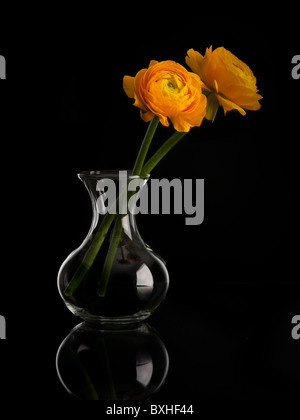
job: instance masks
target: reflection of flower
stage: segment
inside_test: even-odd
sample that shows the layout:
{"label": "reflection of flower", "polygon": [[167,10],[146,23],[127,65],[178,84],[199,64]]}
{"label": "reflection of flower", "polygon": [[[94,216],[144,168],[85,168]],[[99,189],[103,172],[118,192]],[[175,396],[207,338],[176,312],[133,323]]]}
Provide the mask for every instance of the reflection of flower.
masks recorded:
{"label": "reflection of flower", "polygon": [[141,109],[141,116],[146,122],[151,120],[156,114],[159,118],[160,122],[165,126],[169,126],[168,117],[171,121],[175,129],[180,132],[188,132],[192,126],[200,126],[205,115],[206,101],[206,97],[202,94],[201,83],[198,75],[187,71],[183,66],[171,60],[159,62],[152,60],[149,65],[149,69],[143,69],[138,72],[135,77],[124,76],[123,83],[123,88],[128,96],[135,99],[134,105]]}
{"label": "reflection of flower", "polygon": [[258,110],[261,106],[258,101],[263,97],[257,93],[256,79],[252,71],[248,66],[229,51],[222,47],[216,48],[213,52],[211,47],[207,48],[204,57],[198,52],[192,49],[188,50],[186,60],[187,65],[196,73],[199,75],[203,83],[203,88],[211,93],[208,97],[208,101],[206,118],[213,121],[220,104],[223,108],[225,113],[233,109],[238,110],[242,115],[246,114],[245,110]]}

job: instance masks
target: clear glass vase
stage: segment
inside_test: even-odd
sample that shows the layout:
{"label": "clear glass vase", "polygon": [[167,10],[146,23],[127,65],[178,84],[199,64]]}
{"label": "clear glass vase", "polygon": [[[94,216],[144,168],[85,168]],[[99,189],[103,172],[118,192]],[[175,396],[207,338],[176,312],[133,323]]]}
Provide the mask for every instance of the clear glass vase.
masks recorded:
{"label": "clear glass vase", "polygon": [[164,299],[168,290],[169,278],[165,264],[162,259],[147,246],[139,234],[135,220],[136,204],[141,198],[141,192],[150,176],[141,177],[128,175],[126,171],[93,171],[91,172],[81,172],[78,176],[83,182],[89,193],[92,202],[93,216],[91,227],[86,238],[80,246],[67,257],[60,269],[58,275],[58,287],[60,294],[66,305],[72,313],[88,322],[110,325],[130,324],[140,322],[148,318]]}

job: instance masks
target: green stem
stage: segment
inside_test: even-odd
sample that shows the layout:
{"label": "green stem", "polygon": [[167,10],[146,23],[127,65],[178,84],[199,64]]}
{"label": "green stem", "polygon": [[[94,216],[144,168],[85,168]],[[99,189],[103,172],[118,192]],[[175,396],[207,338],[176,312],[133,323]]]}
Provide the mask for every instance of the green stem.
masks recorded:
{"label": "green stem", "polygon": [[115,222],[114,228],[113,228],[111,241],[109,247],[104,264],[102,271],[98,288],[97,292],[98,296],[103,297],[105,296],[106,290],[108,283],[111,271],[112,266],[121,236],[122,232],[122,218],[120,215]]}
{"label": "green stem", "polygon": [[[148,175],[160,161],[184,136],[187,132],[175,132],[157,151],[144,165],[146,155],[159,122],[159,118],[156,116],[151,120],[141,146],[131,175]],[[110,227],[116,215],[107,213],[103,219],[96,234],[81,263],[64,292],[65,296],[72,296],[75,291],[79,286],[91,267],[100,249]],[[104,264],[98,288],[98,295],[104,298],[108,283],[112,266],[122,231],[122,217],[118,217],[113,230],[111,240]]]}
{"label": "green stem", "polygon": [[90,246],[86,252],[81,263],[64,292],[65,296],[72,296],[76,289],[77,289],[89,270],[92,265],[95,258],[99,251],[109,229],[116,215],[114,214],[107,213],[103,219],[100,225],[98,230],[95,235]]}
{"label": "green stem", "polygon": [[100,354],[102,355],[101,360],[103,368],[104,377],[107,387],[108,394],[109,400],[117,400],[117,394],[115,388],[109,356],[108,350],[105,342],[105,338],[103,337],[99,337],[98,340],[101,350]]}
{"label": "green stem", "polygon": [[143,167],[140,174],[145,175],[150,173],[153,169],[168,152],[188,133],[184,132],[180,132],[176,131],[154,154],[146,163]]}
{"label": "green stem", "polygon": [[[159,122],[158,117],[154,117],[149,126],[142,145],[134,167],[133,174],[149,174],[152,170],[169,151],[183,138],[186,132],[175,132],[157,151],[147,162],[144,167],[143,164],[145,158],[158,123]],[[101,276],[98,291],[98,295],[104,297],[109,279],[110,274],[114,258],[116,253],[122,230],[122,224],[120,228],[120,232],[116,230],[117,221],[113,233],[113,238],[110,244]],[[153,123],[154,118],[158,119]]]}
{"label": "green stem", "polygon": [[133,168],[132,175],[140,175],[144,162],[147,153],[153,137],[159,122],[159,118],[156,116],[154,116],[149,125],[141,146]]}
{"label": "green stem", "polygon": [[[113,238],[109,246],[108,252],[106,256],[102,273],[100,278],[98,290],[98,296],[103,297],[105,296],[106,290],[108,283],[112,266],[114,259],[118,246],[122,231],[122,222],[120,226],[117,226],[117,220],[113,232]],[[149,124],[137,157],[132,171],[132,175],[140,175],[145,159],[147,153],[152,140],[156,130],[159,122],[159,118],[155,115]]]}
{"label": "green stem", "polygon": [[86,393],[85,395],[86,399],[93,400],[100,400],[95,387],[91,379],[89,374],[84,365],[81,361],[79,357],[70,344],[65,343],[62,348],[63,353],[68,360],[70,362],[73,374],[79,376],[81,385],[83,390],[84,389]]}
{"label": "green stem", "polygon": [[[72,296],[75,291],[79,286],[91,267],[95,258],[99,251],[110,227],[116,215],[114,214],[107,213],[103,219],[95,236],[93,239],[91,244],[83,258],[82,262],[78,268],[64,292],[65,296]],[[146,155],[155,132],[159,122],[159,118],[155,115],[149,124],[149,125],[139,151],[132,173],[132,175],[140,175]],[[106,287],[103,286],[98,288],[104,297]],[[107,286],[108,279],[106,279],[107,273],[103,281]],[[102,284],[102,275],[99,283]],[[110,248],[107,252],[110,253]],[[107,270],[105,270],[106,274]]]}

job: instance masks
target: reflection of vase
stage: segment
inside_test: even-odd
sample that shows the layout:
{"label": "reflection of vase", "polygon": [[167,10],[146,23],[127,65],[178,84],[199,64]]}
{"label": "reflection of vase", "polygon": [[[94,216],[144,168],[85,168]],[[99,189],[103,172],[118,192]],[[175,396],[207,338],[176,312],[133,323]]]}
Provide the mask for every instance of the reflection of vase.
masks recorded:
{"label": "reflection of vase", "polygon": [[83,323],[75,327],[62,343],[58,349],[56,361],[57,372],[61,382],[71,395],[82,400],[128,400],[148,399],[159,390],[165,380],[168,370],[169,362],[167,350],[156,332],[145,323],[136,328],[117,330],[102,330]]}
{"label": "reflection of vase", "polygon": [[[138,322],[148,318],[164,299],[168,289],[169,278],[164,262],[144,243],[137,229],[132,203],[140,197],[142,187],[146,184],[148,177],[127,176],[126,171],[120,172],[116,171],[106,172],[81,172],[78,177],[83,181],[91,197],[93,210],[93,218],[90,230],[86,238],[78,249],[71,253],[61,266],[58,277],[58,286],[60,294],[68,308],[76,315],[87,321],[103,324],[122,324]],[[107,191],[107,185],[110,185],[107,180],[113,183],[118,200],[112,200]],[[103,216],[103,210],[109,200],[118,214],[109,211]],[[125,208],[120,206],[121,199],[125,204]],[[124,190],[127,198],[124,200]],[[130,191],[126,190],[130,184]],[[127,210],[127,202],[130,210]]]}

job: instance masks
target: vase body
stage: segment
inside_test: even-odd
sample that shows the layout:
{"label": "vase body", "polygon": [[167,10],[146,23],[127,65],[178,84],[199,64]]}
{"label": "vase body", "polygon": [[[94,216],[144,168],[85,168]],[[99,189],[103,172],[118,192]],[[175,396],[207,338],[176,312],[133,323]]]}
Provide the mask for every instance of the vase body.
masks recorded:
{"label": "vase body", "polygon": [[[91,227],[87,236],[79,248],[70,254],[61,267],[58,274],[58,288],[61,296],[69,310],[74,314],[88,322],[110,325],[129,324],[143,321],[148,318],[164,299],[168,290],[169,280],[167,269],[163,260],[146,245],[140,235],[136,226],[134,205],[147,181],[147,177],[143,178],[129,176],[126,171],[96,171],[94,172],[83,172],[78,175],[88,190],[92,202],[93,216]],[[127,206],[128,202],[127,188],[131,183],[131,190],[129,194],[131,201],[131,207]],[[116,199],[112,196],[111,191],[115,191]],[[116,240],[116,230],[120,232]],[[107,186],[111,186],[110,192]]]}

